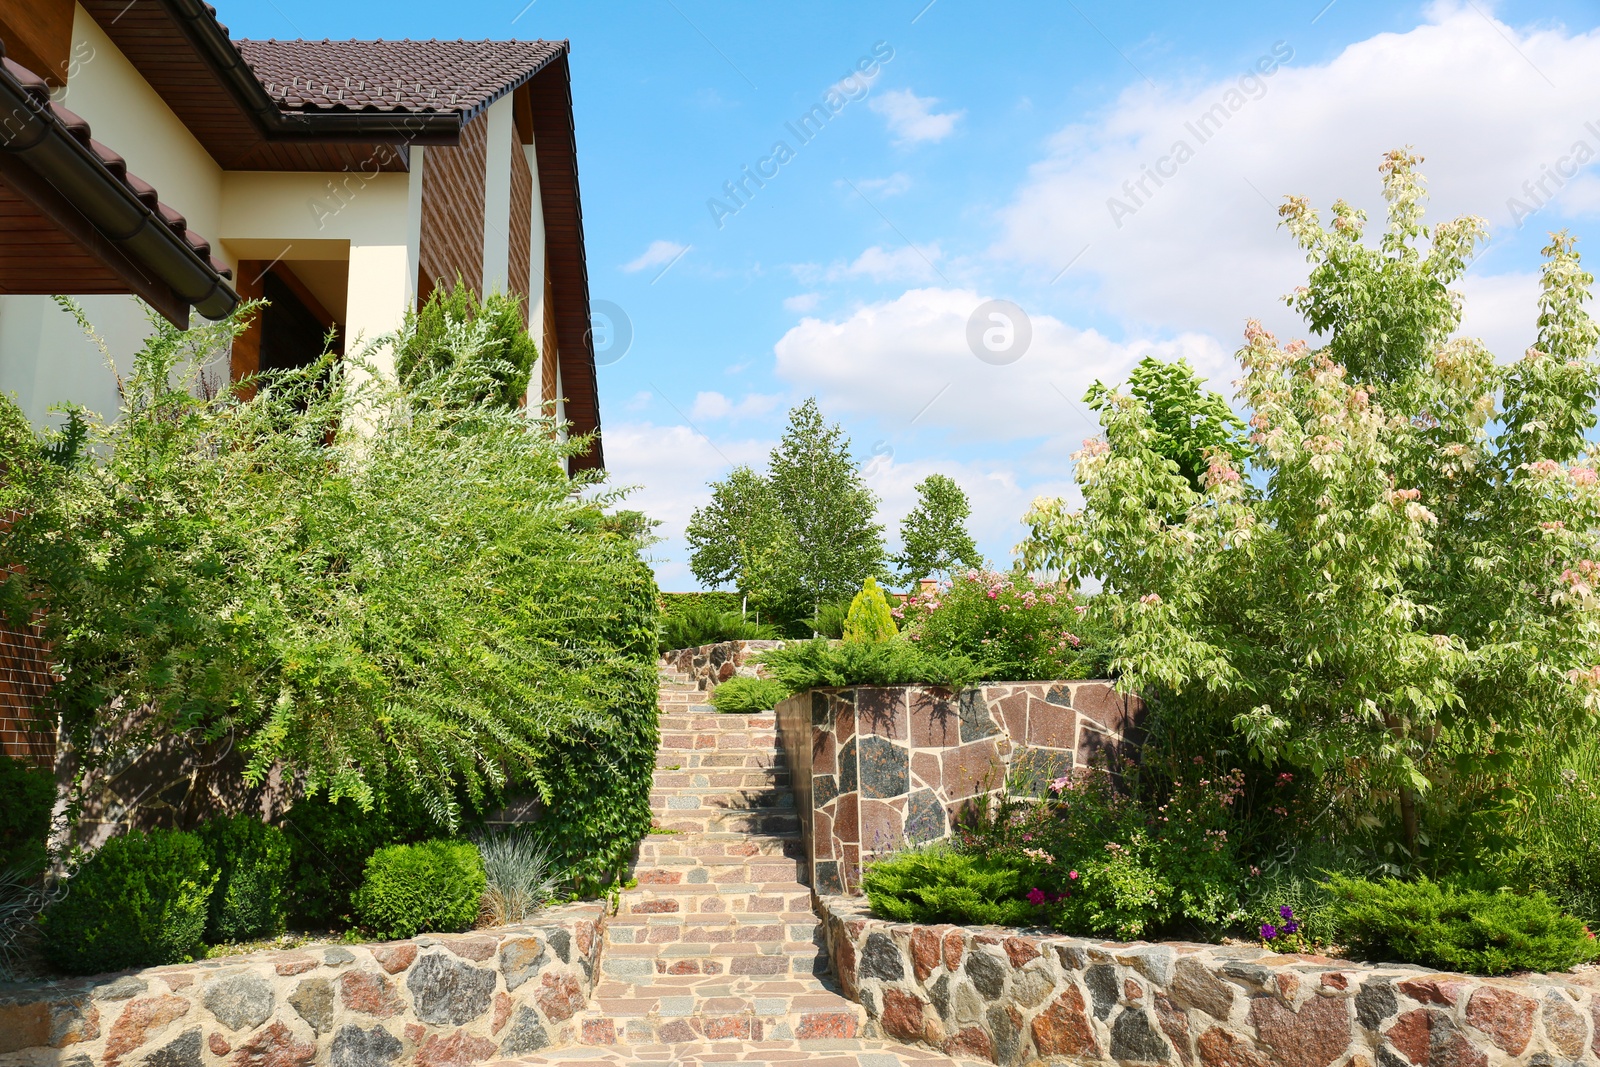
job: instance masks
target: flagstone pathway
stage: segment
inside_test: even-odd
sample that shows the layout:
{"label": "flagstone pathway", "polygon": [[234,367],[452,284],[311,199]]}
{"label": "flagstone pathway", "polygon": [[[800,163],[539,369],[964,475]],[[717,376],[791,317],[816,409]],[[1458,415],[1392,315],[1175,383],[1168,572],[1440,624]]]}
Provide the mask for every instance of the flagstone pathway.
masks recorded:
{"label": "flagstone pathway", "polygon": [[661,737],[651,799],[657,831],[641,842],[635,867],[636,887],[625,891],[606,932],[599,982],[587,1011],[580,1016],[581,1044],[514,1061],[520,1064],[569,1065],[764,1063],[821,1067],[895,1067],[967,1064],[926,1049],[861,1036],[867,1026],[863,1010],[834,989],[806,884],[798,818],[773,715],[718,715],[683,674],[663,672],[660,694]]}

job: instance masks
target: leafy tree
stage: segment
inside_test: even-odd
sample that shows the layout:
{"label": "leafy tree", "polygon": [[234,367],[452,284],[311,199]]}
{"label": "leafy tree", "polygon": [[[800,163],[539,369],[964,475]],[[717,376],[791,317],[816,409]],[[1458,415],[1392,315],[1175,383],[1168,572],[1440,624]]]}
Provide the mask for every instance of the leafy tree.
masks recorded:
{"label": "leafy tree", "polygon": [[[1245,428],[1220,393],[1202,390],[1202,382],[1184,358],[1169,364],[1147,355],[1129,374],[1128,392],[1147,407],[1153,432],[1152,449],[1175,464],[1178,470],[1198,491],[1210,450],[1225,450],[1238,463],[1246,458],[1242,438]],[[1092,410],[1101,411],[1114,392],[1097,380],[1090,388],[1085,400]]]}
{"label": "leafy tree", "polygon": [[884,562],[883,527],[875,521],[877,499],[861,480],[859,468],[851,456],[849,440],[839,425],[826,423],[813,397],[790,411],[788,426],[769,462],[771,487],[776,507],[792,534],[797,588],[813,607],[851,595],[867,577],[878,574]]}
{"label": "leafy tree", "polygon": [[982,559],[966,526],[971,509],[965,493],[953,479],[941,474],[931,474],[917,485],[918,503],[901,523],[902,552],[892,559],[902,580],[912,582],[931,576],[947,577],[958,565],[974,570],[982,566]]}
{"label": "leafy tree", "polygon": [[1291,198],[1281,213],[1313,264],[1309,284],[1290,299],[1327,343],[1283,345],[1253,322],[1241,350],[1241,398],[1252,413],[1246,470],[1224,449],[1212,449],[1198,489],[1169,463],[1149,404],[1126,394],[1108,393],[1101,406],[1102,435],[1077,455],[1083,510],[1041,501],[1031,512],[1023,562],[1104,581],[1090,612],[1118,630],[1113,663],[1128,688],[1164,692],[1210,713],[1259,759],[1309,771],[1350,816],[1395,812],[1390,848],[1399,863],[1413,862],[1423,846],[1419,809],[1500,779],[1531,746],[1567,747],[1592,726],[1600,701],[1600,563],[1600,489],[1595,450],[1583,441],[1597,400],[1596,331],[1584,308],[1592,281],[1563,233],[1546,248],[1535,345],[1523,361],[1501,368],[1477,340],[1451,338],[1460,320],[1459,296],[1449,290],[1485,229],[1475,217],[1424,227],[1415,157],[1394,151],[1382,165],[1390,225],[1376,249],[1362,243],[1363,214],[1340,201],[1327,229],[1301,199]]}
{"label": "leafy tree", "polygon": [[752,607],[773,618],[795,619],[829,601],[847,599],[867,577],[877,573],[883,562],[882,527],[874,521],[877,499],[862,483],[841,427],[826,423],[812,398],[790,411],[788,428],[771,456],[767,476],[745,466],[736,467],[725,479],[712,482],[712,501],[694,512],[687,528],[691,571],[707,587],[732,583],[749,597]]}

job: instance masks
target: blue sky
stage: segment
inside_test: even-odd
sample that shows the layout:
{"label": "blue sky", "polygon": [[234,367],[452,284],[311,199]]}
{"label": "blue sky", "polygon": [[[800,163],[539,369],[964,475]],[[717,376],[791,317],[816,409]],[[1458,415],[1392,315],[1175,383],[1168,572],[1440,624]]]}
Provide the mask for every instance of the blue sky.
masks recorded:
{"label": "blue sky", "polygon": [[[1462,283],[1470,331],[1508,360],[1532,340],[1538,251],[1551,228],[1600,236],[1600,180],[1587,160],[1600,157],[1600,16],[1592,4],[1309,2],[1135,5],[1094,0],[978,5],[969,0],[763,5],[684,0],[540,0],[466,4],[220,0],[220,15],[237,37],[569,37],[592,296],[626,315],[632,345],[605,354],[600,373],[608,465],[619,483],[640,485],[634,503],[664,521],[656,571],[664,589],[692,589],[681,536],[684,521],[733,462],[762,463],[791,404],[810,394],[849,431],[892,536],[921,476],[942,470],[968,489],[980,548],[1004,566],[1030,498],[1071,493],[1071,454],[1092,431],[1080,398],[1094,378],[1117,382],[1144,353],[1187,357],[1231,396],[1231,356],[1249,316],[1288,336],[1303,333],[1279,297],[1304,279],[1305,263],[1275,220],[1284,193],[1306,194],[1321,211],[1342,195],[1381,219],[1377,166],[1383,150],[1411,143],[1425,157],[1435,218],[1471,212],[1487,218],[1494,238]],[[1025,315],[1031,340],[1017,357],[999,320],[988,362],[974,355],[968,323],[993,300],[1009,301]],[[830,117],[797,137],[793,124],[837,88]],[[749,166],[773,175],[735,201],[724,190]],[[876,56],[872,77],[846,80]]]}

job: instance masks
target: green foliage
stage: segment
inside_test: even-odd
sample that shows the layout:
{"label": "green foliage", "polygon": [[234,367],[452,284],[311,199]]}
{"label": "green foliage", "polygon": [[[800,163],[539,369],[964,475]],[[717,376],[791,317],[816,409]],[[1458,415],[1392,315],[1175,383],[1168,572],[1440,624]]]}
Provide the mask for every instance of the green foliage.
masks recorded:
{"label": "green foliage", "polygon": [[828,602],[820,605],[812,616],[804,621],[810,627],[814,635],[836,640],[843,639],[845,621],[849,611],[849,602]]}
{"label": "green foliage", "polygon": [[882,643],[893,639],[898,631],[886,599],[875,578],[869,576],[850,603],[843,626],[843,640],[847,643]]}
{"label": "green foliage", "polygon": [[808,641],[791,641],[785,647],[761,653],[759,659],[771,677],[783,684],[791,692],[802,692],[814,688],[867,685],[933,684],[960,689],[978,680],[979,673],[974,662],[960,655],[943,656],[927,652],[913,643],[900,639],[876,643],[850,642],[834,645],[821,637]]}
{"label": "green foliage", "polygon": [[931,474],[917,485],[918,502],[902,521],[900,530],[903,551],[892,559],[903,581],[912,582],[932,576],[947,577],[958,568],[975,569],[982,566],[982,559],[966,526],[971,509],[967,496],[954,480],[942,474]]}
{"label": "green foliage", "polygon": [[672,614],[662,616],[659,625],[659,647],[661,652],[697,647],[725,641],[775,639],[782,635],[776,627],[759,623],[736,610],[721,610],[713,601],[692,601],[681,605]]}
{"label": "green foliage", "polygon": [[[1248,454],[1243,442],[1245,428],[1221,394],[1202,389],[1202,382],[1184,358],[1170,364],[1147,355],[1130,373],[1127,385],[1129,394],[1146,408],[1151,432],[1150,447],[1156,454],[1170,461],[1196,492],[1200,490],[1211,452],[1221,452],[1231,457],[1234,463],[1243,462]],[[1090,388],[1085,401],[1092,410],[1101,411],[1114,400],[1116,392],[1097,380]]]}
{"label": "green foliage", "polygon": [[50,768],[0,754],[0,796],[6,799],[0,806],[0,871],[11,870],[27,875],[39,874],[47,864],[47,841],[56,791],[54,776]]}
{"label": "green foliage", "polygon": [[1600,483],[1583,437],[1596,401],[1595,329],[1584,310],[1590,282],[1564,234],[1547,246],[1535,356],[1503,368],[1474,340],[1453,339],[1461,302],[1447,287],[1459,277],[1484,225],[1472,217],[1424,228],[1415,158],[1396,151],[1383,164],[1390,225],[1375,249],[1362,244],[1363,215],[1341,202],[1325,230],[1303,200],[1291,199],[1281,214],[1313,263],[1309,285],[1291,300],[1327,344],[1281,344],[1255,322],[1246,331],[1239,399],[1252,413],[1246,470],[1225,450],[1212,449],[1197,489],[1170,461],[1150,403],[1109,391],[1098,397],[1104,436],[1087,444],[1075,468],[1085,507],[1074,514],[1057,501],[1035,505],[1023,564],[1104,582],[1090,614],[1116,633],[1111,665],[1132,689],[1202,708],[1224,724],[1210,743],[1309,775],[1346,827],[1369,833],[1380,862],[1414,871],[1430,850],[1452,847],[1452,836],[1429,833],[1473,790],[1497,804],[1495,784],[1533,747],[1567,750],[1592,727],[1600,699],[1600,596]]}
{"label": "green foliage", "polygon": [[281,821],[290,849],[289,914],[298,924],[326,928],[351,922],[351,895],[358,889],[365,863],[380,847],[400,843],[413,843],[437,836],[443,830],[433,821],[417,798],[402,788],[389,787],[377,789],[372,807],[364,812],[353,797],[334,800],[323,794],[300,798]]}
{"label": "green foliage", "polygon": [[866,577],[877,574],[883,562],[882,527],[875,522],[876,497],[864,486],[841,427],[827,423],[811,398],[789,412],[788,426],[763,475],[747,467],[736,467],[725,480],[711,483],[712,501],[694,512],[685,534],[692,551],[690,566],[697,579],[709,587],[732,582],[748,596],[751,607],[769,619],[798,620],[821,605],[852,594]]}
{"label": "green foliage", "polygon": [[719,712],[728,713],[760,712],[774,709],[778,703],[790,695],[790,691],[783,683],[770,679],[735,676],[717,685],[710,695],[710,702]]}
{"label": "green foliage", "polygon": [[1100,626],[1079,616],[1078,600],[1070,586],[974,570],[929,593],[912,593],[894,613],[904,620],[906,637],[924,650],[940,656],[963,655],[977,662],[984,680],[1031,681],[1103,676],[1110,645]]}
{"label": "green foliage", "polygon": [[1537,751],[1509,776],[1520,787],[1515,801],[1494,812],[1497,825],[1508,833],[1509,840],[1499,842],[1493,874],[1505,883],[1526,891],[1542,889],[1564,909],[1595,929],[1600,929],[1600,738],[1588,737],[1567,753]]}
{"label": "green foliage", "polygon": [[246,813],[212,820],[200,827],[196,834],[207,849],[207,862],[218,878],[210,898],[205,936],[208,943],[247,941],[278,936],[285,928],[291,854],[289,843],[283,831]]}
{"label": "green foliage", "polygon": [[409,312],[395,342],[395,366],[402,382],[409,387],[425,387],[427,381],[458,375],[466,364],[482,370],[481,384],[474,391],[475,397],[513,409],[526,398],[531,371],[538,357],[537,346],[524,325],[520,297],[496,292],[480,302],[476,294],[459,276],[450,290],[435,289],[419,312]]}
{"label": "green foliage", "polygon": [[1011,860],[967,853],[936,845],[925,849],[902,851],[867,865],[861,885],[875,913],[897,922],[978,924],[983,925],[1025,925],[1035,920],[1040,912],[1024,898],[1031,880],[1028,868]]}
{"label": "green foliage", "polygon": [[93,974],[130,968],[185,962],[201,954],[210,898],[217,876],[206,860],[207,847],[194,835],[186,832],[157,830],[146,833],[137,831],[109,840],[71,876],[65,896],[47,908],[41,920],[44,954],[55,966],[71,974]]}
{"label": "green foliage", "polygon": [[1519,971],[1562,971],[1600,956],[1600,947],[1578,920],[1566,915],[1541,892],[1528,895],[1463,888],[1422,879],[1410,883],[1391,879],[1375,882],[1335,875],[1328,884],[1336,900],[1334,919],[1337,939],[1359,958],[1409,963],[1472,974],[1493,975]]}
{"label": "green foliage", "polygon": [[431,840],[416,844],[394,845],[380,849],[367,861],[363,881],[353,900],[357,916],[363,927],[384,938],[409,938],[421,932],[453,932],[471,928],[477,920],[487,880],[478,847],[467,841]]}
{"label": "green foliage", "polygon": [[[100,463],[52,463],[9,401],[0,400],[0,450],[7,468],[0,502],[22,513],[0,536],[0,557],[21,564],[0,583],[0,605],[44,605],[46,634],[64,668],[50,705],[75,750],[107,762],[174,735],[200,748],[236,739],[254,783],[278,765],[312,792],[351,798],[368,811],[387,780],[417,794],[438,826],[448,829],[513,786],[537,792],[548,808],[539,830],[577,878],[593,882],[619,870],[649,822],[648,788],[656,738],[656,591],[636,536],[606,512],[619,495],[597,488],[598,474],[567,478],[562,463],[589,443],[557,441],[553,425],[494,400],[493,320],[482,315],[448,329],[453,354],[403,388],[361,356],[267,376],[252,399],[205,394],[182,368],[203,366],[231,340],[238,323],[179,332],[159,322],[125,382],[121,417],[89,426],[89,449]],[[127,726],[106,720],[106,707],[140,708]]]}

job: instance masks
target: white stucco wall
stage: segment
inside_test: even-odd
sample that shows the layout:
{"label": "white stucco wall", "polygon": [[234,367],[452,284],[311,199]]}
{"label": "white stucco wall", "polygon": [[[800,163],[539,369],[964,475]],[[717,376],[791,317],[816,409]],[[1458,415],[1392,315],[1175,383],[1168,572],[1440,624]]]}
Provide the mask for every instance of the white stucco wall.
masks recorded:
{"label": "white stucco wall", "polygon": [[508,288],[510,245],[509,230],[512,192],[511,155],[514,145],[513,96],[508,94],[490,106],[486,116],[487,134],[484,201],[485,217],[483,250],[482,289],[484,294],[496,291],[504,292]]}

